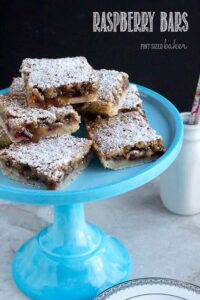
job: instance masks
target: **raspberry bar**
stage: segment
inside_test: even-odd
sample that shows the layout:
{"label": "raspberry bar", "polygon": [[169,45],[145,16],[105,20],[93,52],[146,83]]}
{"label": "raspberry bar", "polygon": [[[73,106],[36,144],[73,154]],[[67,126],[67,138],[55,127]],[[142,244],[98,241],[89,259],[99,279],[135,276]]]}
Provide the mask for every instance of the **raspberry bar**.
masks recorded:
{"label": "raspberry bar", "polygon": [[130,84],[129,86],[127,95],[119,110],[119,112],[123,112],[134,111],[136,110],[141,111],[142,109],[142,100],[139,92],[136,85],[134,84]]}
{"label": "raspberry bar", "polygon": [[28,106],[35,107],[46,108],[50,106],[54,106],[59,107],[74,103],[83,103],[89,101],[95,101],[97,96],[98,80],[92,67],[90,66],[85,57],[67,57],[69,58],[51,59],[34,59],[28,58],[23,61],[20,69],[27,94]]}
{"label": "raspberry bar", "polygon": [[0,124],[0,149],[7,147],[12,143],[8,136]]}
{"label": "raspberry bar", "polygon": [[105,168],[114,169],[119,169],[129,167],[156,159],[164,153],[163,139],[158,134],[157,136],[156,131],[151,128],[146,118],[137,111],[130,111],[132,112],[120,113],[116,117],[108,118],[97,118],[94,120],[88,121],[86,127],[88,136],[93,142],[93,146],[101,162]]}
{"label": "raspberry bar", "polygon": [[58,107],[51,107],[46,110],[38,108],[31,108],[27,106],[26,98],[22,95],[23,96],[5,95],[0,95],[0,118],[4,129],[8,135],[12,142],[18,142],[26,140],[37,142],[42,136],[69,134],[78,130],[79,129],[80,117],[71,105],[64,107],[56,108]]}
{"label": "raspberry bar", "polygon": [[85,103],[79,110],[84,113],[94,114],[98,114],[108,116],[113,116],[117,114],[124,101],[128,91],[128,74],[123,72],[119,72],[114,70],[108,70],[102,69],[95,72],[99,80],[99,87],[97,95],[97,101],[89,103]]}
{"label": "raspberry bar", "polygon": [[45,187],[52,190],[61,188],[63,184],[70,181],[84,169],[85,169],[91,158],[91,146],[92,142],[84,138],[78,138],[68,135],[64,135],[59,137],[53,137],[43,138],[37,143],[22,142],[17,144],[12,144],[8,149],[0,150],[0,162],[3,172],[8,176],[17,180]]}

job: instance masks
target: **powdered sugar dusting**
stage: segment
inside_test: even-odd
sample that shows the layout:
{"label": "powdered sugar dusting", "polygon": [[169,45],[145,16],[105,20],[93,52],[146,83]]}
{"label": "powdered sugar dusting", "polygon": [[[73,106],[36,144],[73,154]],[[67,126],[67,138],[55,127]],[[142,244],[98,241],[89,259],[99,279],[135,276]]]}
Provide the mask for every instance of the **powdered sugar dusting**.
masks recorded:
{"label": "powdered sugar dusting", "polygon": [[12,143],[8,136],[4,130],[1,126],[0,124],[0,149],[5,148],[3,147],[7,147]]}
{"label": "powdered sugar dusting", "polygon": [[43,58],[41,59],[34,59],[28,58],[23,60],[20,71],[28,75],[28,87],[36,87],[42,90],[49,88],[54,88],[71,84],[86,83],[97,84],[97,78],[93,69],[89,64],[85,57],[66,57],[68,58],[50,59]]}
{"label": "powdered sugar dusting", "polygon": [[71,105],[63,107],[51,107],[46,110],[38,108],[31,108],[27,106],[26,99],[23,95],[21,97],[9,95],[0,95],[0,110],[2,115],[4,115],[4,119],[9,118],[10,127],[32,123],[36,123],[41,124],[44,122],[47,124],[51,124],[59,120],[63,121],[62,120],[69,115],[73,115],[80,124],[80,118],[76,112]]}
{"label": "powdered sugar dusting", "polygon": [[149,142],[155,141],[162,138],[156,134],[156,131],[152,129],[147,121],[139,112],[135,111],[125,113],[121,113],[116,116],[111,118],[101,119],[97,119],[88,123],[87,128],[90,136],[97,146],[99,151],[105,154],[111,151],[116,151],[122,149],[127,146],[131,145],[133,148],[136,143],[142,141],[145,145]]}
{"label": "powdered sugar dusting", "polygon": [[38,173],[48,177],[49,179],[59,181],[65,174],[65,172],[69,166],[70,162],[78,157],[82,157],[88,153],[90,149],[92,142],[84,138],[78,138],[68,135],[62,135],[64,136],[44,138],[39,141],[39,143],[30,143],[22,142],[24,143],[13,144],[7,149],[0,151],[0,160],[4,160],[8,159],[23,165],[28,166],[35,169]]}
{"label": "powdered sugar dusting", "polygon": [[139,92],[136,85],[132,84],[129,85],[127,96],[122,104],[120,109],[123,110],[129,110],[137,108],[142,106],[142,100],[140,96]]}
{"label": "powdered sugar dusting", "polygon": [[98,99],[98,100],[102,101],[111,102],[118,102],[121,97],[124,90],[124,86],[128,85],[128,76],[126,73],[113,70],[110,70],[103,69],[95,71],[99,80]]}
{"label": "powdered sugar dusting", "polygon": [[14,77],[10,87],[10,95],[15,96],[21,96],[26,97],[26,92],[24,87],[24,83],[21,77],[16,77],[15,79]]}

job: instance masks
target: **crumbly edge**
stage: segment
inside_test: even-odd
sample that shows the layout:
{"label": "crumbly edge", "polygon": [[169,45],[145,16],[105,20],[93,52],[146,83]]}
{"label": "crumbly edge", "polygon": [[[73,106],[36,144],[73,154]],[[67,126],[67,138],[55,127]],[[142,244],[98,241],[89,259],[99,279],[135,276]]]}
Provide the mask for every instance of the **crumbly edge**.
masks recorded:
{"label": "crumbly edge", "polygon": [[2,149],[7,147],[12,143],[9,137],[3,128],[3,125],[0,118],[0,149]]}
{"label": "crumbly edge", "polygon": [[12,82],[10,86],[10,88],[9,95],[15,97],[13,96],[18,97],[25,97],[26,99],[26,91],[24,85],[23,79],[20,77],[14,77]]}
{"label": "crumbly edge", "polygon": [[[34,163],[37,158],[37,152],[38,147],[33,144],[29,146],[29,143],[22,143],[22,151],[25,146],[26,155],[26,159],[24,161],[20,157],[20,151],[21,153],[20,145],[11,145],[8,149],[0,151],[0,161],[4,168],[8,170],[15,170],[20,176],[25,177],[29,180],[38,181],[43,183],[51,189],[55,189],[63,180],[64,176],[71,174],[73,170],[78,168],[88,156],[91,150],[91,141],[86,142],[86,140],[82,141],[80,139],[66,135],[69,140],[69,144],[76,146],[76,141],[79,140],[78,144],[81,148],[78,152],[77,148],[74,156],[72,152],[73,148],[69,147],[69,157],[66,161],[64,157],[67,157],[67,153],[62,157],[58,156],[58,162],[55,161],[56,156],[52,161],[51,157],[51,153],[41,153],[39,161],[39,165]],[[53,138],[48,138],[48,142],[44,148],[55,138],[51,137]],[[67,140],[63,137],[58,139],[61,146],[61,140],[65,141]],[[42,167],[42,162],[41,158],[44,156],[44,163]],[[42,150],[43,141],[38,149]],[[32,156],[31,151],[31,147],[34,152],[34,156]],[[31,156],[29,160],[27,160],[27,155]],[[56,150],[60,152],[58,148],[55,147],[55,151]],[[17,154],[19,151],[19,160]],[[63,144],[62,148],[65,146]]]}
{"label": "crumbly edge", "polygon": [[41,139],[38,143],[32,143],[24,142],[16,144],[12,144],[8,149],[2,150],[0,152],[0,161],[4,162],[8,168],[13,167],[18,169],[20,173],[21,172],[23,176],[30,176],[32,168],[37,173],[39,177],[43,178],[55,183],[60,181],[63,177],[67,170],[72,170],[71,164],[83,158],[90,150],[92,145],[92,141],[82,138],[75,137],[71,135],[64,135],[60,136],[56,136]]}
{"label": "crumbly edge", "polygon": [[109,169],[116,170],[132,167],[138,166],[143,164],[155,161],[159,156],[155,154],[155,155],[151,156],[153,157],[139,159],[131,161],[126,161],[128,160],[124,159],[120,161],[115,161],[111,159],[109,160],[107,160],[102,157],[100,157],[100,160],[102,164],[104,167]]}
{"label": "crumbly edge", "polygon": [[[59,129],[63,129],[68,133],[72,133],[79,129],[79,125],[81,121],[80,117],[76,111],[70,105],[71,109],[59,108],[50,108],[48,111],[40,109],[28,109],[28,117],[26,113],[26,106],[15,106],[15,104],[8,109],[4,103],[5,99],[0,102],[0,121],[5,131],[13,142],[18,142],[24,140],[33,140],[38,134],[39,138],[47,135],[52,135],[51,130],[55,132],[59,132]],[[14,97],[14,103],[16,103],[16,97]],[[17,110],[19,110],[19,117],[17,111]],[[48,130],[50,133],[44,132]],[[8,110],[11,109],[11,112]]]}
{"label": "crumbly edge", "polygon": [[[27,59],[23,60],[20,70],[29,101],[29,102],[40,101],[45,101],[48,99],[55,99],[64,96],[68,98],[81,97],[97,93],[99,85],[98,79],[95,72],[85,57],[75,57],[73,58],[51,59]],[[54,71],[54,68],[58,69],[58,71]]]}
{"label": "crumbly edge", "polygon": [[[158,140],[152,142],[148,142],[147,145],[143,146],[143,142],[139,142],[135,144],[131,147],[131,145],[127,145],[125,146],[121,149],[116,149],[116,150],[109,153],[104,153],[100,151],[98,146],[93,140],[93,147],[98,156],[100,160],[105,162],[106,161],[113,161],[113,163],[120,164],[120,161],[126,161],[131,163],[133,161],[141,161],[145,159],[150,160],[154,157],[158,157],[162,155],[165,151],[163,144],[161,139],[156,139]],[[90,136],[89,137],[92,139]]]}
{"label": "crumbly edge", "polygon": [[36,88],[30,92],[27,99],[28,105],[31,107],[35,107],[42,108],[46,109],[51,106],[59,107],[63,107],[69,104],[83,103],[96,101],[97,99],[97,91],[93,91],[90,93],[86,95],[70,97],[63,95],[58,96],[53,98],[44,98],[46,97],[40,95],[39,91]]}
{"label": "crumbly edge", "polygon": [[[125,158],[127,160],[133,160],[151,157],[156,154],[161,156],[165,151],[162,138],[151,128],[145,115],[138,112],[129,112],[125,114],[121,113],[117,116],[112,118],[103,118],[99,117],[94,119],[86,117],[84,120],[86,124],[86,129],[88,138],[93,141],[93,147],[100,159],[106,159],[121,160]],[[96,141],[95,134],[95,130],[101,130],[101,123],[103,127],[111,123],[117,124],[117,128],[122,130],[123,130],[124,126],[128,129],[127,134],[128,134],[127,139],[124,143],[119,144],[119,146],[114,146],[114,141],[116,141],[116,134],[112,138],[112,133],[116,128],[110,127],[106,128],[105,137],[109,134],[108,138],[105,142],[107,146],[102,148],[103,142],[101,135]],[[138,140],[133,142],[130,140],[134,139],[134,133],[137,137],[137,131],[129,132],[129,125],[125,123],[123,127],[118,128],[120,126],[121,118],[126,120],[134,117],[135,122],[138,121],[142,125],[143,123],[144,127],[141,127],[142,132],[147,132],[148,136],[144,139],[142,133],[138,131],[140,134]],[[121,139],[120,130],[119,130],[117,138]],[[126,136],[123,136],[122,141],[124,140]],[[134,122],[131,126],[134,128]],[[140,130],[140,127],[137,129]]]}
{"label": "crumbly edge", "polygon": [[144,114],[142,109],[142,105],[141,104],[137,104],[139,105],[134,106],[127,108],[129,107],[123,107],[119,108],[119,112],[118,110],[119,113],[124,113],[132,111],[137,111],[141,113],[142,114]]}
{"label": "crumbly edge", "polygon": [[[16,168],[8,168],[4,163],[0,162],[0,165],[4,174],[9,177],[15,180],[20,181],[23,183],[38,186],[40,187],[49,189],[48,185],[44,184],[42,181],[40,182],[32,180],[29,180],[27,177],[20,175]],[[92,158],[92,151],[90,150],[91,151],[84,156],[87,156],[86,160],[81,164],[69,174],[69,175],[65,177],[63,181],[54,188],[54,190],[62,189],[63,188],[72,181],[87,167],[90,162]]]}
{"label": "crumbly edge", "polygon": [[79,130],[80,127],[78,122],[71,122],[73,123],[69,124],[62,123],[62,126],[60,126],[56,127],[49,131],[49,127],[48,126],[44,127],[38,127],[37,129],[39,133],[35,134],[33,133],[29,135],[28,134],[25,136],[19,134],[18,138],[17,136],[16,138],[16,133],[18,132],[12,132],[8,130],[6,126],[4,127],[7,134],[12,142],[16,143],[24,141],[28,141],[37,142],[43,137],[58,136],[75,133],[75,132]]}
{"label": "crumbly edge", "polygon": [[48,136],[52,136],[56,135],[60,136],[66,134],[70,134],[75,132],[80,128],[79,123],[74,121],[75,122],[71,122],[71,124],[66,123],[62,123],[62,125],[56,124],[52,124],[51,126],[51,130],[49,130],[50,126],[37,127],[34,131],[30,132],[29,131],[26,127],[21,128],[21,131],[14,130],[10,130],[5,123],[3,123],[3,127],[7,135],[11,141],[12,142],[16,143],[23,141],[31,141],[38,142],[40,138]]}
{"label": "crumbly edge", "polygon": [[67,90],[73,88],[85,88],[88,84],[92,84],[94,88],[98,86],[98,79],[94,70],[85,57],[77,56],[75,57],[69,57],[52,59],[46,58],[36,59],[38,58],[27,58],[23,60],[19,70],[25,83],[26,89],[28,85],[31,88],[37,87],[40,91],[44,91],[47,89],[54,89],[67,88]]}
{"label": "crumbly edge", "polygon": [[136,85],[134,84],[129,84],[128,92],[126,97],[124,101],[121,106],[120,110],[118,111],[122,112],[125,112],[137,110],[142,109],[142,100],[139,92]]}
{"label": "crumbly edge", "polygon": [[106,102],[97,100],[97,101],[92,102],[83,104],[83,106],[79,108],[79,111],[83,113],[93,114],[97,114],[111,117],[117,115],[120,109],[121,105],[125,99],[127,94],[127,90],[125,90],[122,95],[120,99],[118,104],[111,102]]}
{"label": "crumbly edge", "polygon": [[97,77],[99,78],[98,100],[98,101],[109,102],[119,105],[120,100],[124,92],[126,89],[128,93],[129,79],[128,81],[129,76],[126,73],[113,70],[99,69],[101,70],[96,70]]}
{"label": "crumbly edge", "polygon": [[18,97],[10,95],[0,95],[0,113],[2,117],[7,119],[9,118],[15,120],[20,124],[26,123],[32,121],[35,123],[45,123],[52,124],[53,122],[57,122],[63,119],[68,116],[74,116],[78,120],[80,119],[77,113],[70,104],[66,106],[58,108],[59,107],[49,107],[48,109],[36,108],[31,108],[27,106],[26,98],[22,96]]}

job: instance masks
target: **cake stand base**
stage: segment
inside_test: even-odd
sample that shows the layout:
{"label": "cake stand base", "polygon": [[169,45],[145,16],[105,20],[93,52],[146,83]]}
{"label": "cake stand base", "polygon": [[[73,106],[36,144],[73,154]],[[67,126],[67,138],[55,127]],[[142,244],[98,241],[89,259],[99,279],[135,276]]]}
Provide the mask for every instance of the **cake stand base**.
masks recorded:
{"label": "cake stand base", "polygon": [[128,279],[131,271],[131,263],[129,255],[127,251],[121,243],[103,232],[95,226],[85,222],[83,204],[75,204],[73,205],[59,206],[55,207],[55,220],[53,225],[41,231],[37,236],[30,240],[21,247],[14,258],[13,265],[13,276],[17,285],[26,295],[35,300],[60,300],[64,299],[75,300],[92,300],[98,293],[115,284]]}

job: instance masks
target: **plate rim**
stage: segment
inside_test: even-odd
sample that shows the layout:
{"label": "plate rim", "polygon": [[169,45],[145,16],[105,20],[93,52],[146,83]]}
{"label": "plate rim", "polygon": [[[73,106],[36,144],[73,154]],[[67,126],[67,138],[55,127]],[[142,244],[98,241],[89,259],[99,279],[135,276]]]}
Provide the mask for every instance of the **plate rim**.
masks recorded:
{"label": "plate rim", "polygon": [[[177,109],[168,99],[156,92],[150,89],[135,83],[129,83],[132,84],[136,84],[140,91],[145,93],[154,98],[163,106],[167,108],[167,110],[171,112],[176,125],[176,130],[172,141],[166,153],[156,161],[151,163],[152,167],[135,176],[134,177],[134,183],[133,181],[133,177],[126,178],[122,180],[106,184],[102,186],[92,187],[80,190],[72,190],[74,191],[63,190],[51,191],[38,189],[36,188],[32,190],[31,189],[14,187],[0,184],[0,195],[6,196],[9,191],[9,196],[8,200],[12,200],[20,195],[26,196],[30,196],[30,199],[26,199],[26,201],[20,199],[15,201],[24,203],[47,204],[51,204],[55,203],[54,197],[69,197],[73,200],[61,200],[56,204],[62,204],[67,203],[92,201],[106,198],[107,193],[109,198],[126,192],[134,189],[138,187],[143,185],[161,174],[166,168],[170,166],[177,156],[181,148],[183,136],[183,124],[181,116]],[[9,91],[9,88],[1,90],[0,89],[0,93],[4,92],[5,93]],[[111,188],[116,190],[109,194],[109,191]],[[85,196],[85,200],[81,199]],[[129,184],[132,187],[128,188]]]}
{"label": "plate rim", "polygon": [[177,287],[179,287],[195,293],[200,296],[200,286],[184,281],[179,280],[165,277],[145,277],[143,278],[131,279],[115,285],[109,288],[108,288],[95,297],[94,300],[104,300],[109,299],[104,297],[109,297],[116,294],[117,293],[130,287],[140,286],[145,285],[150,285],[150,284],[154,285],[158,284],[163,285],[167,285]]}

